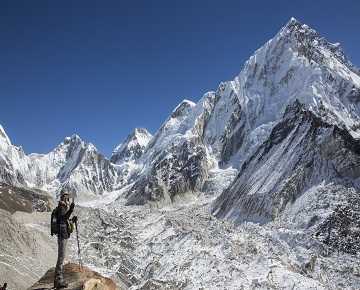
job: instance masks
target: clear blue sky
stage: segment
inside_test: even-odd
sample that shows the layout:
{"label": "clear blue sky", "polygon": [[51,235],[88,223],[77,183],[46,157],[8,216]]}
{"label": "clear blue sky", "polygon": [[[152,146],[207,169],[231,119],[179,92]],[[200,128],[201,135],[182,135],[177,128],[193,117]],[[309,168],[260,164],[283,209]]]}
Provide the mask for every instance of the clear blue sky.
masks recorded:
{"label": "clear blue sky", "polygon": [[217,88],[219,81],[231,79],[240,72],[242,65],[253,52],[275,34],[292,16],[316,29],[331,42],[340,42],[351,61],[356,65],[360,66],[360,1],[321,1],[317,0],[305,1],[202,1],[198,0],[166,1],[135,0],[123,1],[87,1],[1,0],[0,8],[0,121],[14,143],[22,146],[27,153],[34,152],[44,153],[50,151],[67,136],[76,133],[84,139],[93,143],[106,155],[135,127],[146,127],[153,134],[176,105],[184,98],[198,101],[204,92]]}

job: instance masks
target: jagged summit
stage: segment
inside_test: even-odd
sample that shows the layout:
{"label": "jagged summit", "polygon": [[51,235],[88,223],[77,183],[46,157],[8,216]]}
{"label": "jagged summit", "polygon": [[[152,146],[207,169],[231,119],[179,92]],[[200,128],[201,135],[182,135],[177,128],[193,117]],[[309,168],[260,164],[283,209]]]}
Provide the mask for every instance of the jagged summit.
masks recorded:
{"label": "jagged summit", "polygon": [[347,58],[340,43],[331,43],[324,37],[314,29],[306,24],[302,23],[293,17],[292,17],[283,28],[279,31],[278,35],[284,37],[289,37],[296,41],[300,53],[303,54],[311,60],[316,61],[320,61],[317,58],[320,53],[327,57],[326,52],[330,54],[356,74],[359,75],[359,69],[354,66]]}
{"label": "jagged summit", "polygon": [[133,132],[127,136],[126,140],[115,148],[110,159],[111,163],[120,164],[132,160],[134,161],[140,158],[144,151],[147,145],[152,138],[152,135],[144,128],[135,128]]}
{"label": "jagged summit", "polygon": [[93,144],[89,142],[84,141],[79,135],[75,134],[72,135],[64,138],[64,141],[60,145],[64,144],[67,145],[71,144],[72,145],[77,145],[82,146],[90,150],[94,150],[97,151],[97,149],[94,144]]}
{"label": "jagged summit", "polygon": [[359,123],[360,108],[359,104],[360,96],[360,76],[357,71],[345,57],[339,45],[330,43],[313,29],[292,18],[274,37],[255,52],[246,63],[243,69],[233,82],[228,82],[226,86],[228,90],[232,90],[237,94],[241,106],[245,107],[250,119],[251,128],[279,119],[282,115],[286,107],[296,99],[305,104],[320,116],[323,109],[329,112],[327,118],[331,118],[331,122],[347,127],[355,135],[359,135],[360,131],[356,129]]}
{"label": "jagged summit", "polygon": [[82,141],[81,137],[77,134],[73,134],[70,136],[68,136],[64,138],[64,143],[75,142],[80,142]]}

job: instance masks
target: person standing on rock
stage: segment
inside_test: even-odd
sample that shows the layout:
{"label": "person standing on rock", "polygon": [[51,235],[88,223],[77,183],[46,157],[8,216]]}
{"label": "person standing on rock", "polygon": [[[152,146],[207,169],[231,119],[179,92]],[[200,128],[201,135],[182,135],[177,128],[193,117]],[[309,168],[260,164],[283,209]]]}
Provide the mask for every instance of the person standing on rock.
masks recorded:
{"label": "person standing on rock", "polygon": [[69,194],[65,190],[61,190],[60,196],[60,200],[57,207],[53,212],[52,217],[52,224],[53,222],[53,216],[55,216],[56,223],[55,225],[56,227],[54,231],[52,228],[51,234],[57,234],[58,248],[58,254],[56,266],[55,271],[54,284],[54,288],[57,289],[66,288],[68,285],[64,281],[64,262],[66,254],[66,248],[67,242],[73,229],[72,225],[77,221],[77,217],[75,215],[70,222],[70,217],[73,212],[75,204],[73,200],[70,205],[70,201]]}

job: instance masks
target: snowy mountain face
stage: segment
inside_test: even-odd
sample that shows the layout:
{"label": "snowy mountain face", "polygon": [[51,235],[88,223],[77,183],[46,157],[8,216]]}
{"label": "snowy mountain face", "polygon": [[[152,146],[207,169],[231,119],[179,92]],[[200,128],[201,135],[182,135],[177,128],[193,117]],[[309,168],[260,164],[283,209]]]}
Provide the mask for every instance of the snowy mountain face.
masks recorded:
{"label": "snowy mountain face", "polygon": [[208,177],[208,170],[210,167],[211,161],[205,145],[202,140],[202,136],[206,120],[209,114],[205,105],[207,98],[196,105],[192,102],[185,100],[175,108],[171,115],[160,128],[146,149],[141,159],[144,165],[133,185],[127,194],[128,204],[143,204],[147,202],[164,203],[170,203],[179,196],[189,192],[200,191]]}
{"label": "snowy mountain face", "polygon": [[[332,45],[310,28],[292,19],[276,36],[259,49],[255,53],[246,63],[240,74],[232,81],[221,84],[219,89],[222,93],[213,113],[214,119],[210,126],[208,136],[210,143],[221,140],[220,146],[215,146],[222,154],[221,159],[227,161],[232,154],[240,148],[241,155],[247,154],[257,144],[261,144],[268,136],[273,122],[281,118],[287,106],[292,104],[296,99],[305,104],[318,115],[321,115],[331,123],[346,127],[354,135],[358,134],[359,114],[360,77],[358,72],[346,59],[338,45]],[[226,136],[233,137],[224,143]],[[243,143],[250,142],[250,147]],[[243,145],[247,150],[242,150]],[[214,135],[214,131],[219,133]],[[244,160],[244,156],[239,157]]]}
{"label": "snowy mountain face", "polygon": [[107,159],[103,155],[99,153],[95,146],[90,143],[86,143],[80,139],[76,134],[70,138],[66,138],[64,142],[55,149],[56,153],[60,160],[64,161],[60,169],[57,174],[56,179],[65,185],[71,192],[75,192],[83,198],[86,194],[100,194],[112,191],[117,179],[117,172],[115,166]]}
{"label": "snowy mountain face", "polygon": [[26,181],[34,178],[35,177],[32,164],[29,164],[29,158],[25,154],[21,147],[14,146],[5,132],[2,126],[0,124],[0,171],[1,181],[2,181],[8,184],[17,185],[27,185]]}
{"label": "snowy mountain face", "polygon": [[[41,189],[55,194],[60,188],[67,188],[80,199],[105,192],[111,191],[117,180],[117,172],[115,166],[101,154],[97,150],[91,143],[86,143],[79,138],[76,134],[71,137],[66,137],[64,141],[52,151],[47,154],[34,154],[26,155],[22,149],[11,144],[8,138],[2,138],[1,143],[0,160],[2,164],[0,177],[3,182],[14,185]],[[4,132],[1,136],[6,136]]]}
{"label": "snowy mountain face", "polygon": [[[226,217],[238,222],[249,221],[264,223],[277,218],[285,212],[288,221],[290,215],[296,219],[296,215],[305,209],[319,192],[313,189],[321,184],[330,188],[334,185],[344,185],[358,191],[359,163],[359,142],[353,138],[358,136],[360,81],[359,73],[346,58],[338,45],[330,44],[307,26],[292,19],[277,35],[251,57],[235,82],[241,93],[240,97],[246,104],[246,110],[252,118],[248,122],[255,128],[270,124],[268,136],[255,146],[256,150],[244,160],[237,178],[219,197],[214,204],[214,213],[220,217]],[[309,225],[322,222],[325,217],[320,215],[321,208],[311,210],[306,218]],[[340,201],[338,196],[331,201],[331,207]]]}
{"label": "snowy mountain face", "polygon": [[126,138],[125,142],[119,145],[115,148],[113,153],[110,159],[111,162],[117,164],[121,164],[124,162],[135,161],[139,159],[142,155],[147,145],[152,138],[152,136],[146,129],[142,128],[136,128],[133,133]]}
{"label": "snowy mountain face", "polygon": [[[212,178],[211,174],[218,166],[223,169],[230,167],[240,169],[244,162],[253,155],[261,144],[272,138],[271,132],[283,115],[287,107],[292,105],[296,100],[305,105],[306,109],[326,122],[345,129],[354,137],[358,136],[360,123],[359,114],[360,78],[358,70],[347,60],[338,44],[331,44],[309,27],[291,19],[279,32],[276,36],[259,49],[246,63],[242,71],[233,81],[223,82],[215,92],[209,92],[196,104],[186,101],[180,104],[160,129],[144,153],[144,169],[129,194],[129,203],[143,203],[147,201],[171,201],[175,196],[191,191],[204,191],[209,189],[203,185]],[[191,170],[187,167],[189,156],[193,156]],[[224,186],[217,189],[221,191],[227,187],[228,182],[224,182]]]}

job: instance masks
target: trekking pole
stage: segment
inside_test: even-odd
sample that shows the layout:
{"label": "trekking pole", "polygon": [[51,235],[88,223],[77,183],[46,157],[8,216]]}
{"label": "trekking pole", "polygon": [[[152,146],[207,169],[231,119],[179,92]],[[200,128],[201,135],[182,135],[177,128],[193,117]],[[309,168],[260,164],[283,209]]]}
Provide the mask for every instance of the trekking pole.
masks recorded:
{"label": "trekking pole", "polygon": [[76,235],[78,250],[78,257],[79,259],[80,271],[82,271],[82,265],[81,252],[79,240],[78,224],[78,221],[77,220],[75,221]]}

